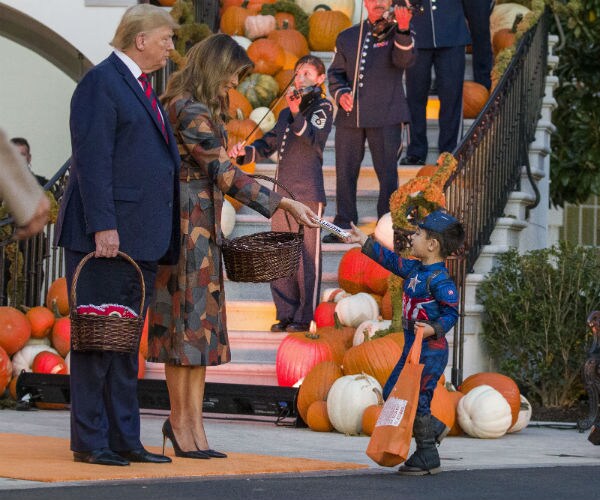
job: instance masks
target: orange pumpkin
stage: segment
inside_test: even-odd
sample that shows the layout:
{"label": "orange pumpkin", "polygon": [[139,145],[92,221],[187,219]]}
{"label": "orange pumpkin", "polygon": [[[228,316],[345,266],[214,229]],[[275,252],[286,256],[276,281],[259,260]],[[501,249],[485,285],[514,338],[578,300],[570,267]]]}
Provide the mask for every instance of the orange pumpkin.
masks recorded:
{"label": "orange pumpkin", "polygon": [[463,118],[476,118],[487,102],[489,97],[489,91],[482,85],[473,81],[463,81]]}
{"label": "orange pumpkin", "polygon": [[149,320],[148,315],[146,315],[143,328],[142,333],[140,340],[139,351],[144,360],[147,358],[148,352],[148,340]]}
{"label": "orange pumpkin", "polygon": [[15,308],[8,306],[0,307],[0,347],[4,349],[9,356],[11,356],[22,348],[27,342],[31,335],[31,326],[25,315]]}
{"label": "orange pumpkin", "polygon": [[327,405],[326,401],[314,401],[308,409],[307,414],[306,422],[310,429],[317,432],[329,432],[333,430],[333,426],[328,416]]}
{"label": "orange pumpkin", "polygon": [[360,248],[354,247],[345,253],[340,261],[338,268],[338,282],[341,288],[349,293],[354,294],[361,292],[367,292],[369,291],[364,284],[364,275],[365,271],[370,265],[371,261],[367,256],[362,253]]}
{"label": "orange pumpkin", "polygon": [[355,327],[343,326],[339,321],[336,314],[334,314],[335,322],[335,326],[326,326],[318,328],[317,331],[319,335],[327,339],[330,343],[337,344],[336,348],[336,352],[339,351],[343,352],[352,347],[353,337],[354,339]]}
{"label": "orange pumpkin", "polygon": [[364,373],[373,376],[383,386],[386,382],[392,370],[399,360],[402,354],[404,339],[403,334],[397,333],[392,333],[382,337],[369,340],[351,348],[345,353],[342,364],[345,375]]}
{"label": "orange pumpkin", "polygon": [[258,73],[270,75],[274,75],[282,69],[285,59],[284,50],[278,43],[271,39],[265,38],[261,38],[254,41],[249,47],[247,51],[248,56],[253,62],[255,66],[254,70]]}
{"label": "orange pumpkin", "polygon": [[393,311],[392,298],[389,288],[385,293],[382,298],[381,305],[381,309],[380,307],[382,318],[385,320],[391,320],[393,315]]}
{"label": "orange pumpkin", "polygon": [[[277,73],[274,77],[279,87],[279,92],[282,93],[286,90],[291,81],[293,81],[294,75],[295,73],[293,69],[283,69]],[[281,100],[287,108],[287,102],[284,97]]]}
{"label": "orange pumpkin", "polygon": [[145,364],[145,358],[141,352],[139,352],[138,355],[138,374],[137,378],[139,379],[143,379],[145,374],[146,365]]}
{"label": "orange pumpkin", "polygon": [[32,365],[32,369],[33,373],[50,374],[56,375],[59,374],[67,374],[68,372],[67,366],[64,359],[60,356],[48,351],[42,351],[35,356]]}
{"label": "orange pumpkin", "polygon": [[514,46],[516,42],[516,35],[518,24],[523,20],[523,14],[517,14],[511,28],[506,28],[500,29],[493,34],[492,41],[492,46],[494,55],[496,55],[504,49]]}
{"label": "orange pumpkin", "polygon": [[342,12],[334,10],[318,10],[311,14],[308,21],[309,27],[308,42],[311,50],[316,51],[333,51],[338,34],[342,31],[350,27],[352,23],[346,14]]}
{"label": "orange pumpkin", "polygon": [[314,320],[318,328],[328,326],[335,326],[335,316],[334,318],[336,304],[333,302],[321,302],[315,309],[314,316]]}
{"label": "orange pumpkin", "polygon": [[51,310],[43,306],[36,306],[28,310],[25,315],[27,318],[31,325],[31,338],[46,338],[50,333],[55,321],[55,317]]}
{"label": "orange pumpkin", "polygon": [[8,389],[10,397],[14,400],[16,401],[17,399],[17,386],[18,376],[14,376],[10,381],[8,385]]}
{"label": "orange pumpkin", "polygon": [[[456,409],[460,400],[464,395],[461,391],[448,391],[448,394],[454,405]],[[451,428],[448,435],[454,436],[458,436],[464,433],[462,429],[459,424],[458,418],[456,418],[454,424]]]}
{"label": "orange pumpkin", "polygon": [[378,403],[374,405],[368,406],[365,410],[363,414],[362,421],[362,433],[370,436],[372,433],[378,420],[384,405],[384,402],[380,391],[376,390],[376,392],[378,399]]}
{"label": "orange pumpkin", "polygon": [[[0,346],[0,394],[2,394],[7,386],[11,380],[12,376],[12,365],[9,357],[5,350]],[[341,368],[340,370],[340,377],[341,375]]]}
{"label": "orange pumpkin", "polygon": [[69,317],[64,317],[62,318],[58,318],[55,322],[52,329],[51,338],[52,345],[61,356],[65,357],[70,350],[71,322]]}
{"label": "orange pumpkin", "polygon": [[374,294],[381,296],[385,294],[388,288],[388,279],[391,273],[390,271],[384,268],[380,264],[370,259],[364,272],[364,285]]}
{"label": "orange pumpkin", "polygon": [[54,281],[49,288],[46,298],[46,307],[56,312],[62,316],[65,316],[69,314],[69,301],[67,289],[66,277],[61,277]]}
{"label": "orange pumpkin", "polygon": [[295,18],[293,14],[289,12],[278,12],[274,14],[276,22],[276,29],[296,29],[295,22],[296,24]]}
{"label": "orange pumpkin", "polygon": [[303,420],[306,422],[308,409],[311,404],[315,401],[326,401],[329,390],[335,381],[343,375],[341,367],[336,363],[332,361],[324,361],[315,365],[307,374],[298,391],[297,404],[298,411]]}
{"label": "orange pumpkin", "polygon": [[437,418],[450,428],[454,427],[456,420],[456,409],[458,402],[457,398],[452,397],[450,392],[446,388],[443,383],[438,383],[433,394],[431,402],[431,413]]}
{"label": "orange pumpkin", "polygon": [[252,111],[252,106],[246,97],[242,93],[237,90],[232,88],[228,90],[228,96],[229,100],[228,113],[231,119],[239,119],[238,109],[240,111],[243,119],[247,119]]}
{"label": "orange pumpkin", "polygon": [[513,379],[503,374],[492,372],[480,372],[467,377],[458,388],[465,396],[471,390],[481,385],[488,385],[495,389],[502,394],[507,401],[511,408],[512,420],[512,425],[515,424],[518,418],[521,404],[519,388]]}
{"label": "orange pumpkin", "polygon": [[231,120],[226,124],[226,128],[228,136],[228,149],[239,142],[246,141],[247,144],[251,144],[255,140],[261,138],[263,134],[260,128],[256,127],[256,123],[252,120],[242,118],[241,111],[238,115],[238,119]]}
{"label": "orange pumpkin", "polygon": [[244,23],[246,19],[251,13],[246,9],[240,6],[230,6],[224,11],[220,21],[220,30],[225,33],[231,36],[238,35],[244,36]]}
{"label": "orange pumpkin", "polygon": [[[297,56],[290,52],[284,49],[284,63],[282,68],[282,72],[284,70],[294,70],[295,68],[296,62],[297,62],[299,58]],[[291,74],[288,80],[288,82],[291,78]]]}
{"label": "orange pumpkin", "polygon": [[310,53],[308,44],[304,36],[298,30],[287,28],[289,29],[278,29],[269,33],[267,38],[276,42],[285,50],[295,55],[299,58]]}

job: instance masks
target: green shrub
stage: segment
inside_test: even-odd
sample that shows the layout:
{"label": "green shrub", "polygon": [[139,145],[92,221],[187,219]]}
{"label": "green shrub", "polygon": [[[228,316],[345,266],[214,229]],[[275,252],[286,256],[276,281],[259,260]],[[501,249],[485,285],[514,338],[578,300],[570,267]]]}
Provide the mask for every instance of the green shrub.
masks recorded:
{"label": "green shrub", "polygon": [[482,337],[489,354],[501,372],[513,378],[529,400],[546,406],[570,406],[582,393],[581,369],[586,357],[591,335],[586,325],[586,319],[591,311],[600,308],[600,253],[598,249],[579,247],[564,243],[557,247],[533,251],[521,256],[515,249],[499,257],[499,262],[478,289],[478,298],[485,308]]}

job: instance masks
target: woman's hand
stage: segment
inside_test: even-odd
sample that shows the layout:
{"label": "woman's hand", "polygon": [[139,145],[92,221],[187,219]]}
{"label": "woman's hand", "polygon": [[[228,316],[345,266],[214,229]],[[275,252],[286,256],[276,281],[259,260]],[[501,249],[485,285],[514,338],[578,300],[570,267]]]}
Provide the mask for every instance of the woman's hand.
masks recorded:
{"label": "woman's hand", "polygon": [[412,19],[412,15],[411,4],[409,0],[406,0],[406,6],[404,7],[394,6],[394,12],[398,27],[398,31],[408,31],[410,28],[410,20]]}
{"label": "woman's hand", "polygon": [[239,156],[243,156],[245,152],[245,147],[244,142],[238,142],[237,144],[233,145],[230,149],[228,153],[229,158],[235,159]]}
{"label": "woman's hand", "polygon": [[298,224],[304,225],[315,228],[320,226],[313,220],[318,218],[316,214],[308,207],[302,203],[288,198],[282,198],[279,207],[289,213],[295,219]]}
{"label": "woman's hand", "polygon": [[300,94],[296,95],[291,88],[285,95],[285,98],[291,113],[294,114],[298,113],[300,109],[300,105],[302,98]]}
{"label": "woman's hand", "polygon": [[344,238],[344,243],[360,243],[361,247],[365,243],[368,237],[363,231],[358,228],[351,221],[351,229],[349,232],[351,236]]}

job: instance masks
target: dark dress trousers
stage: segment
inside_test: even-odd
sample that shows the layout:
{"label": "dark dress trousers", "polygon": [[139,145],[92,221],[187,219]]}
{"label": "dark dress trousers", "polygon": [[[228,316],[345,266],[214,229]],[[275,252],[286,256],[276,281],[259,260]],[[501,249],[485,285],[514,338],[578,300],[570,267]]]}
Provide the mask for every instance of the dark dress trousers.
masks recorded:
{"label": "dark dress trousers", "polygon": [[412,16],[411,28],[414,33],[416,49],[416,62],[407,70],[406,79],[407,99],[410,107],[411,121],[410,143],[407,149],[407,156],[425,160],[428,150],[426,108],[431,81],[431,68],[434,68],[438,95],[440,102],[438,152],[451,152],[455,149],[461,132],[462,118],[462,92],[465,64],[465,47],[471,40],[464,13],[462,0],[423,0],[424,13]]}
{"label": "dark dress trousers", "polygon": [[[158,260],[174,262],[179,252],[178,172],[180,159],[172,132],[166,119],[168,143],[162,134],[160,123],[139,83],[125,64],[114,53],[84,75],[72,96],[70,123],[72,146],[72,162],[69,180],[61,205],[56,227],[57,243],[66,249],[67,280],[70,291],[75,268],[84,255],[95,250],[94,233],[115,228],[119,232],[120,249],[134,259],[143,269],[146,287],[146,306],[152,298],[154,278]],[[137,353],[128,354],[96,351],[71,351],[71,450],[83,452],[108,447],[115,451],[127,451],[141,447],[139,432],[139,415],[136,390],[138,362]],[[112,302],[135,306],[139,303],[139,281],[131,266],[115,259],[93,259],[85,267],[77,287],[77,302],[98,304]]]}
{"label": "dark dress trousers", "polygon": [[[372,34],[372,25],[367,19],[363,24],[363,32],[360,40],[360,25],[355,25],[340,33],[336,41],[335,56],[328,70],[329,91],[338,105],[341,95],[352,91],[354,77],[358,69],[354,108],[349,113],[338,107],[335,120],[336,190],[336,216],[333,223],[348,229],[351,221],[357,223],[356,191],[360,167],[365,151],[365,139],[368,143],[380,187],[377,208],[378,218],[389,211],[389,197],[398,188],[397,163],[401,142],[402,124],[409,122],[410,117],[402,82],[404,71],[414,60],[415,54],[411,47],[413,40],[409,34],[395,33],[383,41],[376,40]],[[357,65],[357,48],[359,60]]]}
{"label": "dark dress trousers", "polygon": [[463,4],[465,15],[467,20],[472,41],[472,54],[473,80],[489,89],[491,86],[491,71],[493,64],[493,54],[490,33],[490,16],[496,0],[463,0]]}

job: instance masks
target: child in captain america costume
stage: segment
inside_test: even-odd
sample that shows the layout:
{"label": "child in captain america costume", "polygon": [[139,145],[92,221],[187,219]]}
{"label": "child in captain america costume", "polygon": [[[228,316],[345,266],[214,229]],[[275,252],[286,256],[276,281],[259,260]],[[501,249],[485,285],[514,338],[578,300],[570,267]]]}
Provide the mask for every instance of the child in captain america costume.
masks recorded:
{"label": "child in captain america costume", "polygon": [[419,222],[415,233],[410,236],[412,259],[402,258],[369,237],[353,225],[351,235],[345,242],[352,243],[361,243],[363,253],[387,269],[404,279],[402,307],[405,343],[402,355],[385,385],[383,395],[387,399],[397,381],[415,338],[415,327],[420,326],[424,328],[422,349],[420,362],[424,364],[421,382],[418,406],[413,430],[418,450],[399,468],[400,473],[406,475],[434,474],[440,471],[440,461],[436,446],[447,433],[449,429],[430,413],[430,405],[434,390],[447,364],[448,358],[448,345],[445,335],[454,325],[458,318],[459,295],[456,286],[450,277],[444,261],[446,257],[458,249],[464,241],[464,229],[458,220],[444,211],[436,210]]}

